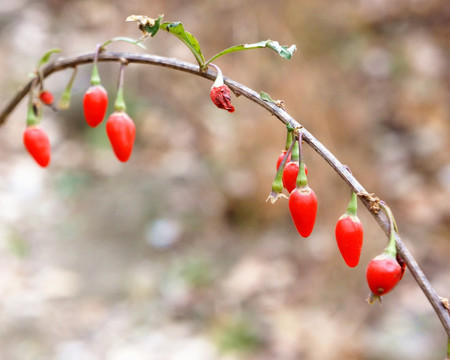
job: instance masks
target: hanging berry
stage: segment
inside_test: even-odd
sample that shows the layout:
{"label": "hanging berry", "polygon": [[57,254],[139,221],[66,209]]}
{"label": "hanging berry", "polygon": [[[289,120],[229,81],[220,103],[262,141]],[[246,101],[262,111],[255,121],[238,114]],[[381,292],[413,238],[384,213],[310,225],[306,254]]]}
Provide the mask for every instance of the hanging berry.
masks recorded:
{"label": "hanging berry", "polygon": [[23,142],[25,147],[29,153],[34,159],[41,167],[47,167],[49,164],[51,155],[50,144],[49,138],[43,128],[39,125],[40,121],[38,113],[39,111],[37,105],[31,102],[28,107],[27,122],[27,127],[23,135]]}
{"label": "hanging berry", "polygon": [[94,60],[91,78],[91,85],[86,92],[83,99],[83,108],[86,121],[90,127],[94,127],[98,126],[103,120],[105,116],[107,108],[108,102],[108,97],[107,93],[105,89],[101,84],[101,80],[99,75],[97,63],[98,54],[100,50],[100,46],[97,46],[97,49]]}
{"label": "hanging berry", "polygon": [[291,152],[293,147],[296,143],[296,140],[292,140],[292,135],[287,137],[291,140],[291,144],[288,147],[284,154],[284,156],[281,160],[280,164],[277,168],[277,172],[274,180],[272,184],[272,190],[267,199],[266,202],[270,200],[273,205],[280,197],[288,198],[282,193],[283,189],[282,177],[284,170],[286,162]]}
{"label": "hanging berry", "polygon": [[299,158],[300,166],[296,183],[296,188],[291,191],[289,198],[289,209],[295,226],[298,232],[303,237],[309,237],[314,227],[317,211],[317,198],[313,190],[308,186],[304,162],[303,163],[302,144],[302,134],[300,129],[298,142],[299,146]]}
{"label": "hanging berry", "polygon": [[388,216],[390,225],[390,236],[388,245],[383,253],[377,256],[369,262],[366,272],[366,277],[369,288],[371,291],[367,300],[371,304],[378,300],[381,302],[381,296],[382,296],[390,292],[398,283],[402,279],[405,269],[404,265],[399,264],[397,257],[397,253],[395,237],[395,233],[397,229],[392,213],[385,203],[380,202],[380,205],[385,211]]}
{"label": "hanging berry", "polygon": [[46,90],[42,90],[39,95],[39,98],[43,104],[49,106],[53,105],[54,101],[54,97],[52,93],[51,92]]}
{"label": "hanging berry", "polygon": [[335,230],[335,235],[338,247],[344,260],[349,267],[356,267],[359,262],[363,241],[363,229],[362,224],[357,215],[357,196],[355,192],[353,192],[345,214],[341,216],[337,222]]}
{"label": "hanging berry", "polygon": [[209,64],[217,70],[217,76],[215,82],[211,88],[210,95],[212,101],[218,108],[226,110],[231,113],[235,111],[235,109],[231,103],[231,91],[227,85],[223,81],[223,76],[220,68],[213,64]]}
{"label": "hanging berry", "polygon": [[109,116],[106,125],[106,131],[115,155],[120,161],[125,162],[130,158],[133,148],[135,137],[135,125],[131,118],[126,114],[126,106],[124,100],[123,91],[124,63],[122,63],[120,69],[118,91],[114,107],[115,107],[114,113]]}

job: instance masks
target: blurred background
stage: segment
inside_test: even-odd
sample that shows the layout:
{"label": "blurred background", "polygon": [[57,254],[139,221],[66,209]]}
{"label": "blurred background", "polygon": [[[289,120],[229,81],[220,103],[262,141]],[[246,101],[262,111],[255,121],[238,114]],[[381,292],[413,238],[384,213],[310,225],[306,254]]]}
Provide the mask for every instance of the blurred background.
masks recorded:
{"label": "blurred background", "polygon": [[[384,298],[383,305],[367,306],[366,264],[383,250],[388,240],[360,202],[359,215],[366,231],[360,265],[350,270],[341,258],[334,237],[334,226],[350,199],[349,189],[316,153],[306,146],[303,154],[309,169],[309,183],[320,199],[315,232],[307,240],[297,236],[285,200],[266,204],[275,172],[275,162],[285,143],[285,127],[275,118],[243,97],[233,97],[234,114],[216,108],[208,97],[211,81],[154,66],[128,65],[125,76],[125,96],[129,113],[137,125],[137,139],[131,159],[123,165],[113,156],[103,124],[93,130],[84,123],[81,100],[89,84],[91,65],[79,66],[70,109],[56,113],[46,108],[42,125],[51,136],[52,162],[45,170],[36,165],[23,148],[22,135],[25,125],[26,101],[22,101],[0,131],[0,360],[126,360],[343,359],[387,360],[394,359],[444,359],[447,339],[441,324],[408,271],[396,289]],[[179,21],[198,38],[206,58],[231,45],[270,39],[299,48],[289,62],[267,48],[231,54],[216,61],[224,75],[285,102],[289,113],[310,131],[351,170],[365,188],[389,203],[394,213],[402,237],[440,296],[449,296],[450,211],[449,92],[450,9],[446,0],[265,1],[84,0],[0,1],[0,109],[28,80],[39,58],[50,48],[61,47],[63,57],[93,51],[96,45],[116,36],[140,37],[136,23],[125,23],[127,15],[165,16],[164,21]],[[108,50],[157,54],[195,62],[188,49],[176,38],[163,32],[145,42],[147,51],[125,43],[111,44]],[[113,104],[118,72],[118,64],[100,64],[100,74]],[[69,70],[53,74],[44,84],[58,99],[71,74]]]}

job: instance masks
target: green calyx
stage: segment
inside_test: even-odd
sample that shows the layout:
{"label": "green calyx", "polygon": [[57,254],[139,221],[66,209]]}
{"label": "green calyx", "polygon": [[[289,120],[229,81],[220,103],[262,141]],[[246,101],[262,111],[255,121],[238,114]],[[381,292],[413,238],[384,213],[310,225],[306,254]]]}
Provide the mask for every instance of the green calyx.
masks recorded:
{"label": "green calyx", "polygon": [[31,101],[29,102],[26,121],[27,123],[27,127],[31,126],[35,126],[39,124],[40,122],[39,109],[38,109],[36,104]]}
{"label": "green calyx", "polygon": [[351,199],[348,205],[346,212],[346,214],[350,216],[355,217],[357,216],[357,196],[355,192],[352,192]]}
{"label": "green calyx", "polygon": [[297,184],[297,188],[303,188],[308,186],[307,178],[305,169],[305,165],[302,159],[299,165],[299,170],[296,183]]}
{"label": "green calyx", "polygon": [[293,140],[292,130],[288,129],[287,130],[287,134],[286,139],[285,150],[287,151],[289,148]]}
{"label": "green calyx", "polygon": [[98,71],[98,67],[96,62],[94,62],[92,72],[91,78],[90,82],[92,86],[99,85],[101,85],[101,81],[100,76]]}
{"label": "green calyx", "polygon": [[282,178],[284,170],[287,154],[286,154],[284,159],[282,161],[278,170],[277,171],[275,178],[272,184],[272,191],[277,193],[281,193],[283,189],[283,185]]}
{"label": "green calyx", "polygon": [[122,85],[118,90],[118,91],[114,105],[114,107],[115,111],[120,112],[125,112],[126,110],[126,105],[124,99],[124,93]]}
{"label": "green calyx", "polygon": [[299,145],[298,141],[295,141],[294,145],[292,149],[291,156],[291,161],[294,162],[298,162],[299,160]]}
{"label": "green calyx", "polygon": [[277,172],[274,180],[272,184],[272,189],[266,201],[270,201],[273,205],[280,197],[288,198],[282,192],[283,188],[282,177],[286,160],[287,156],[286,154],[285,157],[280,165],[280,166]]}

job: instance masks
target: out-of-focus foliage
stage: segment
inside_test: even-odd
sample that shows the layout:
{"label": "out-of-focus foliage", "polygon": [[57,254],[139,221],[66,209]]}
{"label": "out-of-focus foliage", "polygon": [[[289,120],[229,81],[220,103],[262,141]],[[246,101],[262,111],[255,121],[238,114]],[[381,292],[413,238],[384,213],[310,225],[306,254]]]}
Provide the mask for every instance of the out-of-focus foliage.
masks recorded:
{"label": "out-of-focus foliage", "polygon": [[[125,75],[125,95],[128,111],[137,124],[137,143],[129,163],[118,163],[109,147],[103,125],[93,130],[84,123],[80,99],[89,85],[90,65],[79,66],[69,110],[59,113],[45,111],[43,124],[52,140],[53,156],[49,169],[39,169],[21,145],[27,107],[24,100],[0,131],[0,360],[41,359],[206,359],[435,359],[444,357],[446,338],[438,320],[408,271],[393,293],[386,296],[382,308],[366,304],[365,266],[386,246],[387,238],[360,204],[359,214],[366,232],[360,264],[356,269],[346,268],[334,240],[334,225],[349,201],[350,192],[322,159],[305,146],[309,183],[320,199],[316,228],[309,239],[299,239],[283,198],[273,206],[265,202],[274,176],[276,159],[284,146],[285,128],[281,123],[242,97],[232,99],[237,112],[231,114],[217,109],[209,98],[210,81],[161,68],[129,65]],[[290,62],[269,51],[253,50],[227,55],[215,61],[225,75],[285,102],[288,111],[332,151],[370,191],[390,203],[402,236],[440,295],[449,296],[449,199],[450,185],[449,140],[449,78],[450,22],[446,0],[414,1],[294,1],[125,1],[0,0],[0,107],[23,85],[41,55],[50,48],[61,47],[63,56],[94,50],[96,45],[116,36],[140,37],[136,24],[124,22],[129,14],[156,16],[164,14],[167,21],[180,21],[199,41],[206,59],[232,45],[271,39],[298,46]],[[147,51],[125,43],[110,44],[109,50],[148,52],[195,62],[189,50],[177,39],[163,32],[145,42]],[[118,64],[99,64],[102,81],[113,99],[118,75]],[[59,97],[70,77],[70,70],[49,76],[45,85]]]}

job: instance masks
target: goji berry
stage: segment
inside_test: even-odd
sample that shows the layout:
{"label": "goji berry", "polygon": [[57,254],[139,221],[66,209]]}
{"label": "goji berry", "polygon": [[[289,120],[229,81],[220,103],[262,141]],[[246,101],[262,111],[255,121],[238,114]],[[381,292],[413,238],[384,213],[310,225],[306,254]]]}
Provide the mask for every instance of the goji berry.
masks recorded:
{"label": "goji berry", "polygon": [[85,119],[89,126],[94,127],[98,126],[103,120],[106,113],[108,102],[108,96],[106,91],[102,85],[92,85],[86,92],[83,99],[83,106]]}
{"label": "goji berry", "polygon": [[297,187],[290,193],[289,200],[289,210],[295,226],[300,235],[306,238],[311,234],[314,227],[317,211],[317,198],[313,190],[307,186]]}
{"label": "goji berry", "polygon": [[338,247],[344,260],[349,267],[356,267],[359,262],[363,241],[363,229],[362,224],[357,215],[357,195],[352,191],[352,197],[348,205],[346,213],[340,217],[336,224],[335,235]]}
{"label": "goji berry", "polygon": [[224,84],[220,86],[214,86],[211,88],[210,95],[211,99],[216,106],[221,109],[224,109],[231,113],[235,111],[235,108],[232,106],[231,101],[231,91],[227,85],[225,84]]}
{"label": "goji berry", "polygon": [[377,256],[369,262],[366,272],[366,279],[371,292],[368,299],[369,304],[371,304],[377,300],[381,300],[381,296],[387,294],[395,287],[402,278],[405,270],[405,262],[398,256],[396,244],[396,237],[397,227],[392,213],[389,207],[381,200],[378,205],[386,212],[389,220],[390,232],[389,241],[387,246],[382,254]]}
{"label": "goji berry", "polygon": [[213,85],[212,86],[210,92],[210,97],[212,101],[218,108],[227,110],[232,113],[236,110],[231,104],[231,91],[229,87],[223,82],[223,76],[220,68],[213,64],[209,64],[217,70],[217,75]]}
{"label": "goji berry", "polygon": [[49,139],[45,131],[39,126],[34,125],[27,127],[23,135],[23,140],[25,147],[30,154],[38,164],[42,167],[47,167],[50,161],[51,152]]}
{"label": "goji berry", "polygon": [[401,279],[404,271],[395,258],[389,254],[384,253],[377,256],[369,262],[366,272],[367,283],[372,293],[377,296],[381,296],[390,292],[397,284]]}
{"label": "goji berry", "polygon": [[106,124],[106,131],[112,147],[115,154],[118,159],[123,162],[127,161],[131,155],[134,143],[135,137],[135,126],[131,118],[123,111],[117,111],[112,114],[109,117]]}
{"label": "goji berry", "polygon": [[51,106],[54,102],[54,98],[53,94],[50,91],[44,90],[40,92],[39,97],[39,98],[43,104]]}

